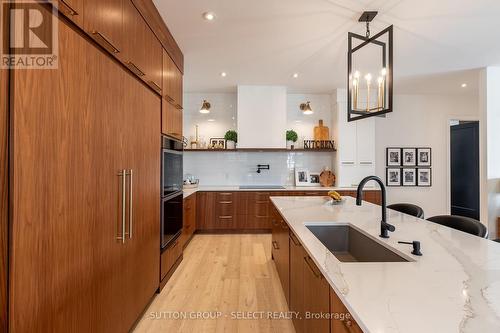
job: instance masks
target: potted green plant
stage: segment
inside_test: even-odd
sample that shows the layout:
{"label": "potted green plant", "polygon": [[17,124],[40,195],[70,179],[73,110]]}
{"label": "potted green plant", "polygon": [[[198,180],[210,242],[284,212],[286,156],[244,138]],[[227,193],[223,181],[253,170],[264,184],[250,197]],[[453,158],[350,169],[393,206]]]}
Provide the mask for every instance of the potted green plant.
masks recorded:
{"label": "potted green plant", "polygon": [[297,133],[293,130],[289,130],[287,131],[286,132],[286,139],[287,149],[294,149],[294,143],[297,142],[298,138],[298,137]]}
{"label": "potted green plant", "polygon": [[226,148],[229,149],[234,149],[236,148],[237,138],[237,132],[233,130],[228,130],[225,135],[224,137],[226,141]]}

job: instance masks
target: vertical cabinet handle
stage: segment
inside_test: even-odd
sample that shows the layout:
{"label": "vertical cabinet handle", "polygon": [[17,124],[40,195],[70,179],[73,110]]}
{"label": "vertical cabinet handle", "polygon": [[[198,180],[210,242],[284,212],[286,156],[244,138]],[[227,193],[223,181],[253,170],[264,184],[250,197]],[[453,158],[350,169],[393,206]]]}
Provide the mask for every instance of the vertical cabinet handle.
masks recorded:
{"label": "vertical cabinet handle", "polygon": [[129,239],[132,239],[133,227],[133,171],[134,170],[130,169],[129,176],[130,176],[129,191]]}
{"label": "vertical cabinet handle", "polygon": [[123,244],[125,243],[126,227],[126,174],[127,176],[126,170],[122,170],[118,175],[121,179],[122,184],[121,185],[122,191],[121,195],[122,203],[121,211],[122,215],[121,226],[121,235],[117,236],[117,240],[120,240]]}

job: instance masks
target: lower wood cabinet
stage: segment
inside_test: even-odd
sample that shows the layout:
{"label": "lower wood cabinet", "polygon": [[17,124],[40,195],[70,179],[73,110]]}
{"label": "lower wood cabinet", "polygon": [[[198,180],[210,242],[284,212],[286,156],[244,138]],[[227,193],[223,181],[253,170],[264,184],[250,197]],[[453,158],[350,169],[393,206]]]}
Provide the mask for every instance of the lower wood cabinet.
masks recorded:
{"label": "lower wood cabinet", "polygon": [[194,194],[184,199],[183,216],[183,226],[182,233],[180,237],[180,244],[183,249],[186,246],[192,237],[196,228],[196,213],[197,209],[196,200],[197,196]]}
{"label": "lower wood cabinet", "polygon": [[183,251],[180,237],[179,237],[170,245],[162,252],[161,257],[161,280],[165,279],[178,260],[181,256]]}
{"label": "lower wood cabinet", "polygon": [[363,333],[363,332],[352,316],[331,287],[330,290],[330,299],[331,309],[332,313],[342,314],[338,319],[335,318],[330,321],[330,333]]}
{"label": "lower wood cabinet", "polygon": [[304,332],[330,333],[330,319],[321,319],[321,315],[325,315],[330,313],[330,295],[329,297],[330,286],[309,255],[303,252],[303,295],[303,316]]}
{"label": "lower wood cabinet", "polygon": [[289,302],[289,283],[290,279],[289,272],[290,255],[289,234],[289,229],[285,221],[281,217],[275,208],[271,213],[272,235],[272,256],[275,262],[280,280],[287,302]]}
{"label": "lower wood cabinet", "polygon": [[[290,239],[289,270],[289,300],[288,302],[290,311],[296,312],[302,315],[304,312],[304,278],[303,269],[305,253],[300,242],[294,234],[290,231]],[[293,317],[293,321],[296,333],[304,333],[304,324],[302,319]]]}

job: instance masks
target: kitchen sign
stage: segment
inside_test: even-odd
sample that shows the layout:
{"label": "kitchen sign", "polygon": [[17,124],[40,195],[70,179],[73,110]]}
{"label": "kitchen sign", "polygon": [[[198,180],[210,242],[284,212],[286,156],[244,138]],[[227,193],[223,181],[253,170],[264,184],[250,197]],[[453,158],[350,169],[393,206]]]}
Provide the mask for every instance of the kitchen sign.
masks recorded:
{"label": "kitchen sign", "polygon": [[304,140],[304,149],[309,149],[313,150],[314,149],[335,149],[335,147],[334,140]]}

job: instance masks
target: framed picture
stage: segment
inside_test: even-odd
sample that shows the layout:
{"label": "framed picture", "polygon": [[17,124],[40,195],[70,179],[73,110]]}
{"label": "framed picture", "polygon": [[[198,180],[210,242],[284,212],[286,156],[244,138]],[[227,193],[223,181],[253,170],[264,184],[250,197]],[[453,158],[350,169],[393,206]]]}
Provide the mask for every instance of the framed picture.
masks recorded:
{"label": "framed picture", "polygon": [[402,165],[405,166],[416,166],[416,148],[403,148],[402,151]]}
{"label": "framed picture", "polygon": [[223,138],[211,138],[209,142],[209,148],[212,149],[226,149],[226,140]]}
{"label": "framed picture", "polygon": [[426,166],[430,167],[431,165],[431,161],[432,157],[431,152],[431,148],[418,148],[417,151],[417,165],[420,166]]}
{"label": "framed picture", "polygon": [[416,186],[417,184],[417,180],[416,169],[412,168],[402,168],[402,185],[405,186]]}
{"label": "framed picture", "polygon": [[401,148],[387,148],[386,151],[386,165],[389,166],[400,166],[401,164]]}
{"label": "framed picture", "polygon": [[431,168],[421,168],[417,169],[417,185],[423,187],[428,187],[432,186],[432,172]]}
{"label": "framed picture", "polygon": [[295,182],[296,186],[309,186],[309,171],[306,169],[296,169],[295,172]]}
{"label": "framed picture", "polygon": [[401,168],[387,168],[386,173],[386,185],[389,186],[401,186]]}
{"label": "framed picture", "polygon": [[320,173],[318,172],[310,172],[309,175],[309,182],[311,186],[321,186],[320,181]]}

